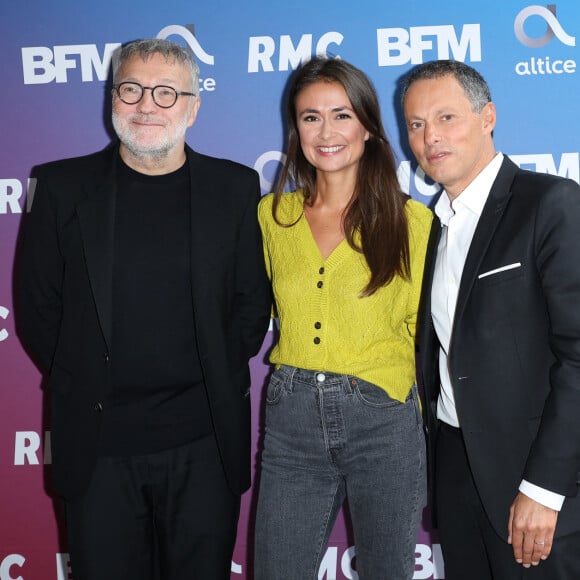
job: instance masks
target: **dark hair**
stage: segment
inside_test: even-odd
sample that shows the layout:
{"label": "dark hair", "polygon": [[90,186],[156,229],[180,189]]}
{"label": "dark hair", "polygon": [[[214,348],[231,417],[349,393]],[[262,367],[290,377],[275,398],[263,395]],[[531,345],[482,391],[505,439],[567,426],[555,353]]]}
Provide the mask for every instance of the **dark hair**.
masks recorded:
{"label": "dark hair", "polygon": [[116,76],[119,69],[126,61],[135,56],[138,56],[145,61],[151,56],[155,54],[160,54],[167,60],[172,60],[184,64],[189,70],[191,74],[192,86],[192,91],[195,95],[199,95],[199,68],[190,51],[178,44],[164,39],[151,38],[131,41],[123,45],[114,51],[112,61],[113,75],[113,79],[116,80]]}
{"label": "dark hair", "polygon": [[415,68],[403,79],[401,87],[401,96],[403,104],[407,93],[411,85],[417,81],[434,79],[449,75],[454,77],[463,89],[472,106],[474,112],[480,113],[486,104],[492,101],[489,86],[478,71],[462,62],[451,60],[438,60],[425,63],[420,65]]}
{"label": "dark hair", "polygon": [[[339,83],[344,89],[359,120],[370,136],[359,164],[355,189],[343,216],[343,225],[348,243],[355,250],[363,253],[371,272],[370,280],[362,292],[362,296],[368,296],[389,283],[396,274],[410,279],[409,236],[405,205],[409,197],[402,192],[397,177],[394,156],[383,127],[377,94],[371,82],[364,73],[344,60],[327,58],[318,56],[311,59],[296,71],[291,84],[288,97],[288,118],[289,130],[286,160],[276,187],[272,211],[274,219],[279,225],[288,227],[296,224],[282,224],[277,217],[277,209],[287,182],[292,179],[297,189],[302,189],[305,203],[312,206],[316,198],[316,169],[306,160],[300,145],[297,123],[296,100],[299,93],[308,86],[317,82]],[[360,233],[361,247],[357,246],[354,237],[356,232]]]}

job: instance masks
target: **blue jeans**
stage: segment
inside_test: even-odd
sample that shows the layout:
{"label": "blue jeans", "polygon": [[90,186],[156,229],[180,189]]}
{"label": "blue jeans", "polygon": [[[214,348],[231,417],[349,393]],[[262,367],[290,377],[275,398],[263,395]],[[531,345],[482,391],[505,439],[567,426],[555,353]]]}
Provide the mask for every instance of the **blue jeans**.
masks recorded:
{"label": "blue jeans", "polygon": [[426,498],[425,444],[417,391],[413,386],[405,404],[393,400],[379,387],[351,376],[309,371],[283,366],[274,372],[267,388],[265,437],[256,523],[255,548],[255,580],[315,580],[335,519],[344,501],[348,499],[354,534],[357,571],[361,580],[411,580],[414,574],[414,555],[418,528]]}

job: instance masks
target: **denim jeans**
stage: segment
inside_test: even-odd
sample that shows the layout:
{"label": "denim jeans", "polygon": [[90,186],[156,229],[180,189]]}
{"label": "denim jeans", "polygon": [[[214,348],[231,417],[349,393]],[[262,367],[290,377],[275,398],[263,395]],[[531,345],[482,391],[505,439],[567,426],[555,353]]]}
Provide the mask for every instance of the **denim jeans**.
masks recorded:
{"label": "denim jeans", "polygon": [[404,580],[413,578],[415,544],[426,496],[425,444],[416,386],[412,388],[405,404],[392,399],[380,388],[355,377],[282,366],[272,376],[267,388],[265,435],[255,533],[255,580],[315,580],[336,517],[344,501],[348,500],[354,534],[357,570],[360,580]]}

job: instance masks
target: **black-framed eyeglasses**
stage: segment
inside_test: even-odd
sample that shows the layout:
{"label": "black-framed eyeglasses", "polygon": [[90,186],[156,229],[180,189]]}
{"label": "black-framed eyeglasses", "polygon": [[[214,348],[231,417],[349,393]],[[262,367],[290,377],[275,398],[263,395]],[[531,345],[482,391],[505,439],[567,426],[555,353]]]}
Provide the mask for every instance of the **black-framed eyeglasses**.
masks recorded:
{"label": "black-framed eyeglasses", "polygon": [[153,87],[145,87],[135,82],[123,82],[113,86],[113,87],[121,101],[127,104],[137,104],[143,97],[145,90],[151,90],[152,98],[156,105],[162,108],[170,108],[174,106],[179,96],[196,96],[195,93],[180,91],[168,86],[160,85]]}

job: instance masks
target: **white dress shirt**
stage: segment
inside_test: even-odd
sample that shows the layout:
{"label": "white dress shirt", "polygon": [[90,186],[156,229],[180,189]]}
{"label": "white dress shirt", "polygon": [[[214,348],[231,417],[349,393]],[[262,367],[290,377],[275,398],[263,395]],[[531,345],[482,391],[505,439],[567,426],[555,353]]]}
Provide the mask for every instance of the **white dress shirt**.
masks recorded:
{"label": "white dress shirt", "polygon": [[[468,251],[480,217],[492,186],[503,162],[503,154],[497,153],[492,160],[465,189],[461,194],[452,201],[444,190],[435,207],[435,212],[441,222],[442,230],[437,253],[431,294],[432,316],[434,327],[440,343],[439,363],[441,386],[437,409],[437,415],[440,420],[454,427],[460,427],[447,360],[459,287]],[[519,488],[522,493],[542,504],[556,510],[560,510],[565,497],[523,480]]]}

